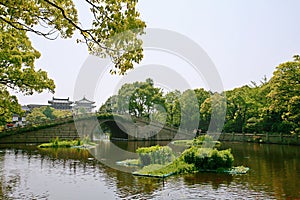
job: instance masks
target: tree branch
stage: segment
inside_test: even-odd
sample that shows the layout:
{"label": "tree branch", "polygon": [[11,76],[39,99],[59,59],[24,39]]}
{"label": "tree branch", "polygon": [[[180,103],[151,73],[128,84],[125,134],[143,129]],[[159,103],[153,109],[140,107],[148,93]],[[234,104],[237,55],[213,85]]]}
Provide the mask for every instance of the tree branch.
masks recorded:
{"label": "tree branch", "polygon": [[[66,20],[73,26],[78,30],[79,30],[81,34],[85,39],[86,37],[85,34],[89,34],[88,35],[92,40],[94,42],[101,48],[106,50],[115,51],[112,49],[110,49],[104,46],[100,43],[98,42],[97,38],[95,38],[91,32],[84,29],[83,29],[77,25],[77,24],[73,22],[73,20],[68,17],[65,12],[65,10],[54,3],[48,0],[42,0],[44,1],[50,5],[56,8],[61,11],[61,13]],[[87,41],[86,39],[84,40]]]}

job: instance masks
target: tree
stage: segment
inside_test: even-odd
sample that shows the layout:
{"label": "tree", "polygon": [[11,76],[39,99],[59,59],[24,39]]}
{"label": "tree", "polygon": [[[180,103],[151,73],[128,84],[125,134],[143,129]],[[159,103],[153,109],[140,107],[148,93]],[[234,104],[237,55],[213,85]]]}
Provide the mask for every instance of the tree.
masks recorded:
{"label": "tree", "polygon": [[198,100],[194,91],[190,89],[189,89],[185,91],[184,91],[181,96],[179,100],[180,104],[181,112],[181,127],[182,127],[188,130],[193,130],[198,128],[199,122],[200,117],[199,110]]}
{"label": "tree", "polygon": [[123,85],[119,90],[117,95],[111,96],[101,107],[99,111],[102,112],[110,112],[122,114],[129,114],[136,117],[144,117],[149,118],[151,115],[159,118],[163,117],[159,115],[166,112],[164,112],[165,107],[164,100],[161,89],[154,87],[153,79],[147,79],[146,81],[142,82],[127,83]]}
{"label": "tree", "polygon": [[56,39],[59,35],[63,38],[67,38],[71,37],[75,31],[79,31],[82,37],[78,39],[78,42],[82,42],[86,44],[90,52],[97,55],[109,55],[116,67],[111,72],[123,74],[129,69],[133,68],[133,63],[138,62],[142,59],[142,44],[141,40],[137,39],[138,35],[142,34],[145,27],[145,23],[139,19],[139,12],[137,12],[136,7],[138,0],[84,0],[83,2],[89,7],[93,17],[90,27],[83,27],[78,18],[78,13],[73,0],[24,0],[16,1],[5,0],[0,3],[0,22],[1,26],[8,27],[16,32],[31,32],[49,39]]}
{"label": "tree", "polygon": [[[248,107],[249,106],[245,98],[245,93],[244,88],[237,88],[231,91],[226,91],[227,105],[227,111],[226,122],[224,127],[224,131],[227,132],[236,132],[240,133],[243,132],[243,127],[246,121],[246,118]],[[244,86],[247,87],[249,86]]]}
{"label": "tree", "polygon": [[49,106],[43,106],[39,108],[34,108],[26,117],[26,121],[30,123],[35,124],[41,123],[47,120],[53,120],[70,116],[72,116],[72,112],[67,110],[57,110]]}
{"label": "tree", "polygon": [[5,117],[1,118],[1,122],[0,123],[4,124],[11,119],[13,114],[22,114],[21,108],[15,96],[10,95],[8,91],[9,89],[17,92],[21,92],[26,95],[30,95],[34,92],[41,92],[46,89],[53,92],[55,87],[53,80],[49,79],[46,72],[41,70],[34,70],[34,61],[40,57],[40,53],[33,48],[27,36],[26,35],[25,31],[19,31],[17,32],[10,27],[3,25],[0,29],[0,92],[3,94],[2,99],[3,104],[0,108],[0,113],[5,113]]}
{"label": "tree", "polygon": [[22,114],[22,112],[21,108],[18,103],[17,99],[15,96],[11,96],[7,90],[1,88],[2,86],[0,85],[0,126],[2,126],[6,124],[7,122],[11,122],[13,113],[18,113]]}
{"label": "tree", "polygon": [[50,106],[47,106],[42,112],[47,118],[52,120],[55,119],[55,115],[53,113],[53,109],[54,111],[53,107],[51,110]]}
{"label": "tree", "polygon": [[[202,88],[197,88],[199,89],[194,89],[194,91],[198,101],[199,111],[200,113],[200,109],[202,104],[206,99],[210,97],[210,92],[209,92]],[[201,117],[200,116],[199,124],[199,128],[204,131],[206,131],[208,126],[208,122]]]}
{"label": "tree", "polygon": [[218,132],[222,131],[222,126],[224,121],[224,117],[226,112],[226,100],[223,94],[215,93],[212,95],[203,102],[200,108],[200,115],[202,119],[206,122],[207,126],[208,127],[204,127],[204,130],[208,130],[210,127],[210,131],[214,131]]}
{"label": "tree", "polygon": [[179,102],[181,94],[180,91],[176,90],[175,91],[169,92],[164,96],[165,102],[165,106],[167,114],[167,124],[170,125],[178,127],[180,125],[181,117],[181,113],[180,102]]}
{"label": "tree", "polygon": [[112,95],[114,96],[109,97],[103,105],[99,108],[99,112],[102,113],[109,113],[116,112],[114,113],[118,112],[118,96],[116,95]]}
{"label": "tree", "polygon": [[286,115],[282,117],[287,121],[290,122],[293,127],[293,131],[298,134],[300,133],[300,96],[293,96],[289,102],[290,103],[288,107],[287,113],[284,114]]}
{"label": "tree", "polygon": [[294,61],[286,62],[278,66],[273,74],[273,76],[270,81],[270,92],[268,96],[270,103],[269,109],[271,113],[275,114],[281,118],[277,124],[276,131],[281,132],[287,132],[292,131],[292,125],[294,130],[298,124],[294,120],[294,116],[297,120],[297,109],[293,109],[298,106],[298,98],[300,98],[300,60],[298,55],[294,55]]}
{"label": "tree", "polygon": [[296,96],[300,96],[300,60],[295,59],[295,61],[283,63],[276,67],[276,71],[273,73],[273,77],[271,78],[270,83],[271,90],[268,96],[270,98],[271,102],[270,109],[280,112],[286,112],[286,110],[292,97]]}
{"label": "tree", "polygon": [[[131,84],[124,84],[121,88],[118,93],[118,104],[120,109],[125,113],[127,109],[128,110],[130,114],[135,116],[138,117],[144,117],[149,118],[151,114],[160,110],[161,110],[161,107],[164,107],[164,100],[162,96],[162,92],[160,88],[158,88],[154,87],[154,84],[152,79],[148,79],[144,82],[135,82]],[[159,107],[157,106],[160,105]]]}
{"label": "tree", "polygon": [[103,56],[109,56],[114,64],[114,68],[110,72],[115,73],[123,74],[128,70],[133,68],[133,64],[140,62],[143,57],[142,50],[142,41],[136,37],[143,33],[145,27],[145,23],[139,19],[139,14],[136,9],[137,0],[86,0],[84,1],[89,7],[94,18],[89,27],[83,27],[78,19],[77,10],[72,0],[66,0],[62,1],[56,0],[25,0],[15,1],[5,0],[0,3],[0,88],[2,96],[2,102],[6,102],[0,105],[1,125],[10,120],[13,113],[18,114],[22,114],[20,105],[18,105],[16,97],[9,95],[8,90],[11,89],[17,92],[21,92],[26,95],[30,95],[37,91],[38,93],[47,90],[54,93],[55,86],[53,80],[48,77],[45,71],[35,69],[34,64],[35,60],[40,57],[40,53],[32,47],[29,39],[26,34],[31,32],[51,40],[56,39],[59,35],[63,38],[70,38],[76,30],[83,36],[76,41],[85,43],[91,54]]}
{"label": "tree", "polygon": [[45,108],[46,107],[43,107],[39,108],[34,108],[26,117],[26,121],[29,123],[33,124],[37,124],[43,122],[48,119],[43,112]]}
{"label": "tree", "polygon": [[198,89],[194,89],[195,94],[197,98],[199,107],[200,107],[203,102],[208,98],[210,97],[210,92],[209,92],[202,88],[196,88]]}
{"label": "tree", "polygon": [[137,87],[135,91],[131,97],[131,101],[132,107],[135,107],[134,112],[137,116],[150,117],[150,115],[156,113],[154,112],[163,111],[160,109],[164,108],[164,101],[162,93],[162,91],[160,88],[154,87],[154,83],[152,79],[149,78],[144,82],[137,83]]}
{"label": "tree", "polygon": [[243,96],[247,105],[247,109],[245,115],[245,123],[242,130],[245,132],[264,132],[262,131],[268,132],[271,130],[270,125],[271,125],[269,119],[268,104],[267,95],[270,91],[269,83],[266,78],[267,77],[264,77],[260,84],[253,87],[248,87],[248,89],[243,91],[245,92]]}

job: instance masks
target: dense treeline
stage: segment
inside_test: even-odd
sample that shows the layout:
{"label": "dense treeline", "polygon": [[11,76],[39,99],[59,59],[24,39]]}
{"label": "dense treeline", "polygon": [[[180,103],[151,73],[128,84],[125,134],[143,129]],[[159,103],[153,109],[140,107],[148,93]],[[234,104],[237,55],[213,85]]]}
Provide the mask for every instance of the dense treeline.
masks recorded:
{"label": "dense treeline", "polygon": [[[116,95],[109,98],[99,111],[102,112],[126,113],[133,116],[149,118],[177,127],[182,123],[188,126],[189,123],[199,122],[199,128],[207,132],[211,118],[212,106],[215,112],[226,108],[225,123],[222,132],[243,132],[256,133],[267,132],[288,133],[292,134],[300,132],[300,56],[295,55],[293,61],[286,62],[277,66],[272,78],[268,81],[265,77],[259,84],[252,82],[251,86],[247,85],[227,91],[221,94],[208,91],[201,88],[182,92],[176,90],[164,94],[161,88],[154,87],[153,80],[148,79],[144,82],[136,82],[123,85]],[[198,112],[193,112],[196,108]]]}

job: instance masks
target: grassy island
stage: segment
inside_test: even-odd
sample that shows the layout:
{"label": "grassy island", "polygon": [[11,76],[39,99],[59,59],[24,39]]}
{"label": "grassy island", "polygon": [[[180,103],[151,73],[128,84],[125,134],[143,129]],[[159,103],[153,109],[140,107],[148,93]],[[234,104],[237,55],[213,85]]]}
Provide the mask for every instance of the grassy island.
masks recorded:
{"label": "grassy island", "polygon": [[[222,150],[218,150],[215,148],[208,148],[202,147],[198,145],[193,145],[189,148],[184,151],[178,158],[175,158],[171,148],[167,146],[162,147],[157,145],[157,146],[138,148],[137,152],[139,155],[139,159],[135,160],[130,160],[131,163],[135,163],[136,166],[142,166],[142,168],[137,171],[133,172],[133,174],[138,176],[157,177],[162,178],[177,174],[183,174],[201,172],[214,172],[219,173],[242,174],[247,173],[249,168],[242,166],[236,167],[232,167],[234,159],[230,149]],[[126,161],[119,163],[126,165]],[[203,141],[203,138],[198,138],[199,141]],[[129,164],[126,166],[131,166]]]}
{"label": "grassy island", "polygon": [[96,146],[94,145],[96,144],[89,141],[87,139],[79,140],[81,139],[71,140],[60,140],[57,136],[56,138],[52,140],[48,143],[44,143],[38,146],[40,148],[88,148],[92,146]]}
{"label": "grassy island", "polygon": [[206,146],[208,145],[218,147],[222,144],[221,143],[220,141],[214,141],[212,137],[204,135],[205,136],[200,136],[191,140],[180,140],[172,141],[172,144],[175,145],[188,147],[195,146]]}

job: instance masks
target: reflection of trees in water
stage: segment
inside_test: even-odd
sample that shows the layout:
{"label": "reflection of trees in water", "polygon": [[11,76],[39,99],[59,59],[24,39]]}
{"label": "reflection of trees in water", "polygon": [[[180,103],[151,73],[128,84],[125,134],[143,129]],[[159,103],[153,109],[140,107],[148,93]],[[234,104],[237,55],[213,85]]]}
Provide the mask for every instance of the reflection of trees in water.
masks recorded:
{"label": "reflection of trees in water", "polygon": [[146,178],[136,177],[131,174],[116,170],[106,166],[99,161],[95,160],[91,160],[92,156],[88,150],[82,149],[42,149],[38,151],[41,156],[41,160],[47,160],[48,165],[62,164],[64,169],[67,169],[75,175],[81,170],[85,171],[93,169],[93,172],[96,174],[101,171],[104,179],[108,186],[115,185],[118,189],[116,192],[120,198],[124,198],[130,196],[138,196],[151,195],[156,190],[162,186],[162,181],[158,179],[152,179]]}
{"label": "reflection of trees in water", "polygon": [[26,170],[22,171],[19,170],[13,166],[6,163],[5,159],[9,159],[25,161],[24,164],[30,163],[31,156],[34,155],[32,150],[32,146],[28,146],[28,151],[23,149],[27,145],[19,145],[18,147],[14,145],[9,145],[17,148],[13,148],[5,149],[8,147],[5,145],[1,145],[0,162],[1,166],[0,167],[0,175],[1,173],[0,180],[0,199],[10,200],[15,199],[45,199],[48,195],[46,190],[41,194],[37,195],[29,192],[26,196],[24,190],[28,190],[28,188],[21,187],[19,186],[27,182],[25,177]]}
{"label": "reflection of trees in water", "polygon": [[[0,149],[1,150],[0,157],[0,199],[13,199],[9,197],[12,193],[16,192],[18,184],[20,183],[21,176],[19,172],[18,171],[10,170],[9,169],[9,174],[5,174],[5,164],[4,160],[5,154],[5,150]],[[14,154],[16,159],[17,159],[19,150],[15,150],[10,152],[13,154]],[[2,144],[1,147],[3,146]]]}
{"label": "reflection of trees in water", "polygon": [[242,165],[249,166],[250,170],[247,175],[239,177],[236,181],[242,184],[248,184],[249,188],[259,192],[264,188],[263,191],[273,195],[278,199],[282,198],[282,194],[286,194],[285,198],[298,198],[300,195],[299,191],[300,177],[300,164],[299,160],[300,154],[300,150],[299,146],[278,145],[268,144],[235,143],[226,143],[223,148],[230,147],[235,158],[235,165]]}
{"label": "reflection of trees in water", "polygon": [[4,159],[4,155],[1,151],[0,156],[0,199],[1,197],[3,198],[7,198],[6,193],[8,192],[4,191],[7,189],[5,189],[5,185],[3,184],[5,181],[5,177],[3,176],[4,162],[3,163]]}
{"label": "reflection of trees in water", "polygon": [[[14,149],[13,154],[14,152],[16,160],[20,156],[24,158],[27,158],[29,163],[34,161],[32,159],[39,159],[41,167],[46,170],[57,166],[58,165],[62,166],[64,172],[70,175],[79,175],[78,177],[74,176],[76,178],[81,178],[82,173],[92,173],[96,176],[101,173],[101,179],[103,178],[107,184],[108,188],[115,186],[119,189],[116,192],[120,198],[125,198],[129,196],[137,196],[141,197],[148,196],[150,197],[153,193],[156,190],[163,187],[163,182],[159,179],[153,179],[138,177],[136,177],[129,173],[127,173],[113,169],[104,165],[99,161],[95,160],[91,160],[92,156],[88,150],[82,149],[65,149],[61,148],[55,149],[40,149],[29,147],[23,146],[22,148]],[[13,177],[9,180],[1,180],[1,183],[10,186],[10,188],[1,187],[5,189],[2,193],[8,194],[12,194],[18,187],[19,180],[21,175]]]}

